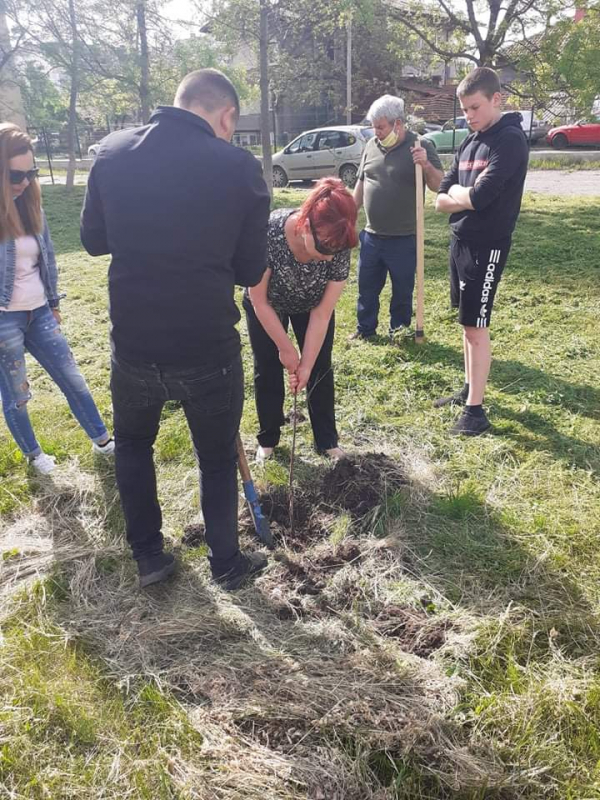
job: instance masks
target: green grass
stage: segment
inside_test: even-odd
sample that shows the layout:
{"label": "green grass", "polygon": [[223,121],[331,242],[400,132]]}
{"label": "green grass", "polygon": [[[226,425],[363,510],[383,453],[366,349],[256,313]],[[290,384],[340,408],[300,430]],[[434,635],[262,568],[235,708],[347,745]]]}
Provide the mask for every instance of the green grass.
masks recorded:
{"label": "green grass", "polygon": [[572,156],[564,160],[550,158],[541,160],[535,159],[530,159],[529,166],[529,170],[540,170],[567,171],[571,172],[576,171],[596,171],[600,170],[600,159],[596,160],[578,160],[578,154],[574,153]]}
{"label": "green grass", "polygon": [[[46,577],[14,596],[0,620],[0,797],[31,798],[255,798],[260,774],[265,799],[330,797],[287,779],[262,739],[252,784],[237,784],[229,772],[236,759],[249,759],[247,740],[217,738],[232,735],[218,704],[220,698],[231,715],[300,717],[301,709],[286,696],[307,671],[320,687],[324,676],[311,671],[296,650],[304,640],[349,664],[365,653],[403,682],[414,668],[415,684],[408,694],[431,702],[450,741],[488,756],[504,776],[500,782],[485,771],[477,777],[453,781],[439,751],[366,745],[369,733],[360,727],[332,731],[323,722],[318,746],[334,746],[383,788],[382,798],[452,798],[456,800],[589,800],[600,797],[600,617],[600,479],[600,224],[596,199],[526,196],[508,268],[501,283],[492,326],[494,361],[486,400],[494,433],[471,442],[448,437],[454,411],[432,409],[431,399],[462,384],[460,331],[448,306],[446,222],[428,207],[426,225],[426,344],[392,348],[383,336],[370,344],[346,345],[355,323],[356,263],[338,310],[335,351],[338,423],[343,446],[390,452],[404,463],[411,482],[390,499],[374,533],[399,536],[403,566],[392,569],[381,555],[381,574],[364,572],[357,587],[418,605],[425,595],[428,610],[453,622],[449,645],[420,666],[411,666],[398,646],[369,638],[365,606],[358,601],[337,622],[344,633],[298,621],[292,639],[278,639],[281,626],[262,601],[247,593],[239,604],[206,595],[202,553],[185,555],[193,599],[221,632],[180,611],[181,591],[168,607],[172,590],[147,601],[133,591],[133,569],[122,551],[110,550],[123,528],[110,471],[94,464],[88,443],[50,379],[32,364],[30,413],[43,447],[93,482],[71,494],[59,486],[57,501],[30,473],[4,427],[0,439],[0,578],[30,546],[19,525],[41,516],[56,538],[65,525],[71,538],[101,548],[93,562],[64,560]],[[65,289],[64,329],[103,414],[110,420],[106,259],[92,259],[81,251],[77,226],[83,188],[68,197],[61,187],[44,187],[44,199]],[[155,451],[167,538],[177,546],[185,526],[196,519],[198,492],[188,434],[180,411],[168,406]],[[268,675],[276,709],[268,712],[229,667],[237,657],[252,660],[259,645],[266,659],[255,675],[257,686]],[[299,481],[307,479],[320,468],[306,424],[299,426]],[[257,429],[250,381],[251,359],[242,322],[247,385],[242,431],[249,442]],[[285,484],[290,438],[286,429],[281,458],[269,465],[264,480]],[[159,623],[167,608],[186,625],[168,638]],[[299,189],[279,190],[275,206],[297,205],[307,194]],[[96,620],[93,609],[114,597],[116,618]],[[331,529],[334,543],[346,537],[350,520],[340,516]],[[251,617],[237,633],[230,619],[248,613]],[[382,330],[387,323],[388,286],[382,301]],[[302,768],[292,752],[285,769]],[[365,800],[370,794],[347,791],[345,796]]]}

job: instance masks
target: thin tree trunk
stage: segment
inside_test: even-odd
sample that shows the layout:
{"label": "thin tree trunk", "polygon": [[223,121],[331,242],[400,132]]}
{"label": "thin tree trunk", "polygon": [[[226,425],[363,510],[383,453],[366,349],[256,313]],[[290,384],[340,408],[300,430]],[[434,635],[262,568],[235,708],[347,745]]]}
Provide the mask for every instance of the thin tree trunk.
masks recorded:
{"label": "thin tree trunk", "polygon": [[259,47],[260,71],[261,117],[261,131],[263,166],[263,172],[270,194],[273,195],[272,180],[272,154],[270,134],[269,93],[268,56],[268,0],[260,0],[260,28]]}
{"label": "thin tree trunk", "polygon": [[149,55],[147,31],[146,18],[146,0],[140,0],[136,8],[140,53],[140,84],[139,89],[142,119],[143,124],[147,123],[151,113],[150,102],[149,75]]}
{"label": "thin tree trunk", "polygon": [[77,113],[77,104],[79,85],[79,41],[76,16],[75,0],[69,0],[69,16],[71,32],[72,50],[70,85],[70,96],[68,126],[67,132],[68,162],[66,181],[66,188],[68,192],[73,189],[76,169],[76,135]]}
{"label": "thin tree trunk", "polygon": [[351,126],[352,122],[352,17],[349,17],[347,24],[346,62],[346,124]]}

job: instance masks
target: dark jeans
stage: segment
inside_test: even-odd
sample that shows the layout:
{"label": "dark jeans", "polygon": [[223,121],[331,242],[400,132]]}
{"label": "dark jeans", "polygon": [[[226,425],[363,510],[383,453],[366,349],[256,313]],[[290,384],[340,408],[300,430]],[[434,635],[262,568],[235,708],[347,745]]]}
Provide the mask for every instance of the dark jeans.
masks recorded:
{"label": "dark jeans", "polygon": [[180,400],[186,416],[200,470],[201,502],[212,573],[219,576],[235,567],[240,557],[237,525],[238,511],[237,458],[236,440],[243,407],[243,375],[241,357],[237,356],[231,364],[222,367],[164,368],[156,364],[132,365],[113,358],[111,374],[111,387],[114,415],[116,476],[127,527],[127,538],[136,559],[161,553],[163,546],[161,510],[158,501],[153,455],[153,445],[158,433],[162,407],[167,400]]}
{"label": "dark jeans", "polygon": [[[254,377],[255,399],[260,428],[258,437],[259,444],[265,447],[274,447],[279,443],[281,426],[285,423],[283,411],[285,393],[284,382],[284,372],[276,345],[265,331],[257,317],[248,298],[243,303],[246,314],[247,325],[254,358]],[[320,451],[338,447],[338,436],[335,419],[335,400],[334,379],[331,358],[335,327],[335,319],[333,313],[327,332],[307,385],[307,404],[316,447]],[[279,315],[286,332],[290,322],[296,336],[300,350],[302,350],[310,316],[309,312],[300,314]]]}
{"label": "dark jeans", "polygon": [[376,333],[380,305],[379,299],[389,273],[392,286],[392,294],[390,304],[390,319],[389,330],[393,331],[401,326],[409,326],[412,318],[412,307],[416,268],[416,239],[414,235],[388,237],[375,235],[363,230],[360,235],[361,244],[358,268],[358,277],[359,293],[357,307],[357,329],[361,334],[370,335]]}

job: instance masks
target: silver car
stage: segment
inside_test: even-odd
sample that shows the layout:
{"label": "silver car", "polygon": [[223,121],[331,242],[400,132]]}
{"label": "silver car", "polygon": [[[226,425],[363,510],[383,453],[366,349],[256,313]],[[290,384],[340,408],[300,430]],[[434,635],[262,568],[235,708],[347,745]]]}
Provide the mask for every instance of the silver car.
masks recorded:
{"label": "silver car", "polygon": [[373,128],[357,125],[355,126],[339,126],[315,129],[302,133],[281,151],[273,155],[273,185],[280,188],[286,186],[291,181],[316,179],[327,176],[338,176],[350,189],[354,186],[363,151],[369,138],[374,135]]}

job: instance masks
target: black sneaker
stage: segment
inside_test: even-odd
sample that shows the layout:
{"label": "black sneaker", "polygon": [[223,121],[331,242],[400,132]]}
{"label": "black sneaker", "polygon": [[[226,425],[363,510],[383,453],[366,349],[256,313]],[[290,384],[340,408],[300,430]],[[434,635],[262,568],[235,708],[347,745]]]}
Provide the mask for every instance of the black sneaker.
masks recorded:
{"label": "black sneaker", "polygon": [[465,409],[449,432],[453,435],[479,436],[491,428],[491,424],[484,412],[480,415],[474,415]]}
{"label": "black sneaker", "polygon": [[453,395],[436,399],[433,403],[433,408],[441,408],[450,405],[458,405],[463,406],[466,404],[467,396],[464,392],[464,390],[461,390]]}
{"label": "black sneaker", "polygon": [[348,337],[348,342],[359,341],[363,340],[365,341],[373,339],[375,335],[375,333],[366,334],[359,331],[356,331]]}
{"label": "black sneaker", "polygon": [[238,589],[252,577],[261,572],[267,565],[268,561],[266,556],[258,551],[246,554],[241,554],[239,566],[220,576],[213,575],[215,582],[220,586],[227,591],[233,591]]}
{"label": "black sneaker", "polygon": [[163,553],[158,555],[140,558],[138,561],[139,578],[140,588],[144,588],[153,584],[166,580],[174,571],[176,567],[175,556],[171,553]]}

